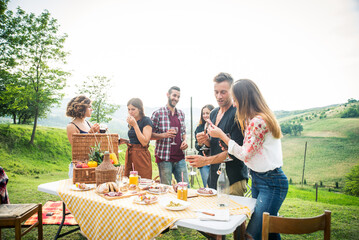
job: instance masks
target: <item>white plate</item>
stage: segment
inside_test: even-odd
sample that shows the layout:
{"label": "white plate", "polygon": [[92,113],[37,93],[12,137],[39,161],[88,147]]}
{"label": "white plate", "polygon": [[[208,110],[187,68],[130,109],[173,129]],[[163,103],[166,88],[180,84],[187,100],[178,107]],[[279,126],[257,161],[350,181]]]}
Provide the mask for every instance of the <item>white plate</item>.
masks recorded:
{"label": "white plate", "polygon": [[151,179],[141,178],[139,184],[140,185],[152,185],[154,181]]}
{"label": "white plate", "polygon": [[212,190],[213,194],[209,194],[199,193],[197,189],[197,194],[201,196],[215,196],[217,193],[218,192],[214,189],[210,188],[206,188],[206,190]]}
{"label": "white plate", "polygon": [[165,194],[168,193],[168,192],[170,188],[171,187],[167,187],[166,190],[167,191],[161,192],[157,189],[154,190],[150,189],[147,191],[152,194],[157,194],[157,195],[161,194]]}
{"label": "white plate", "polygon": [[87,191],[95,188],[97,186],[94,184],[86,184],[86,188],[85,189],[81,189],[77,187],[75,186],[77,185],[71,185],[70,188],[71,190],[78,191]]}
{"label": "white plate", "polygon": [[144,201],[138,201],[138,196],[133,196],[132,199],[134,203],[144,205],[148,205],[158,202],[158,198],[154,201],[149,202],[151,203],[147,203]]}
{"label": "white plate", "polygon": [[[178,211],[186,209],[191,203],[186,201],[181,200],[173,198],[164,198],[160,200],[160,205],[165,208],[172,211]],[[180,203],[181,205],[182,206],[174,207],[168,207],[171,201],[175,203]]]}

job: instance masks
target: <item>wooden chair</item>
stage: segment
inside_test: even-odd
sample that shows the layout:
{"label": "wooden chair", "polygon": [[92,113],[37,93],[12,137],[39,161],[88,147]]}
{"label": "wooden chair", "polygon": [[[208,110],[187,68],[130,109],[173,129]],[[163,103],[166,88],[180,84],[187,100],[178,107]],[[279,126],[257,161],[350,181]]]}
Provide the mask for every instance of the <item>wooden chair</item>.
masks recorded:
{"label": "wooden chair", "polygon": [[[23,236],[36,227],[38,228],[38,239],[41,240],[43,239],[43,235],[42,212],[42,204],[0,204],[0,240],[1,240],[1,228],[15,228],[15,239],[20,240],[22,236]],[[22,226],[22,222],[30,218],[34,213],[38,213],[38,221],[32,225],[27,228],[23,233],[21,230]]]}
{"label": "wooden chair", "polygon": [[287,218],[274,216],[270,216],[269,213],[265,212],[263,213],[262,236],[262,240],[268,240],[268,234],[271,233],[296,234],[306,234],[315,232],[320,230],[324,230],[324,240],[330,240],[331,215],[331,211],[325,210],[324,214],[315,217],[309,218]]}

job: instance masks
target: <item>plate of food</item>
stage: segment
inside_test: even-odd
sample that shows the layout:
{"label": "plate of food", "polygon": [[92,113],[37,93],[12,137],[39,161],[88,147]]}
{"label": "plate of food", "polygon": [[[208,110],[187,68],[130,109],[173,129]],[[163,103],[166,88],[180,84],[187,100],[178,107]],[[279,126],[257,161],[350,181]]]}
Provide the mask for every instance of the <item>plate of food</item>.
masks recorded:
{"label": "plate of food", "polygon": [[170,186],[162,184],[154,184],[149,187],[148,192],[152,194],[166,194],[169,190]]}
{"label": "plate of food", "polygon": [[158,201],[158,197],[156,196],[152,196],[144,194],[140,194],[137,196],[133,196],[132,198],[134,203],[138,204],[147,205],[155,203]]}
{"label": "plate of food", "polygon": [[215,196],[217,193],[218,192],[214,189],[210,188],[201,188],[197,190],[197,194],[201,196]]}
{"label": "plate of food", "polygon": [[139,185],[152,185],[154,182],[152,179],[142,178],[141,178],[139,182]]}
{"label": "plate of food", "polygon": [[89,184],[81,183],[77,183],[75,184],[70,186],[70,189],[76,191],[87,191],[95,188],[97,186],[94,184]]}
{"label": "plate of food", "polygon": [[160,205],[165,208],[172,211],[178,211],[186,209],[191,203],[186,201],[181,200],[173,198],[164,198],[160,200]]}

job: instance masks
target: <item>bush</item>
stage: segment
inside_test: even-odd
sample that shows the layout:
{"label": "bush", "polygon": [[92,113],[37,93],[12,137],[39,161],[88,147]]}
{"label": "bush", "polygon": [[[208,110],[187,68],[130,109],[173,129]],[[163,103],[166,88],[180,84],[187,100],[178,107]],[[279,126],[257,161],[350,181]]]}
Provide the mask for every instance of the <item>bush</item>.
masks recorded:
{"label": "bush", "polygon": [[341,118],[355,118],[359,117],[359,105],[354,105],[356,106],[352,106],[346,110],[342,113]]}
{"label": "bush", "polygon": [[359,196],[359,165],[357,165],[352,168],[350,173],[347,175],[344,189],[346,193],[350,195]]}

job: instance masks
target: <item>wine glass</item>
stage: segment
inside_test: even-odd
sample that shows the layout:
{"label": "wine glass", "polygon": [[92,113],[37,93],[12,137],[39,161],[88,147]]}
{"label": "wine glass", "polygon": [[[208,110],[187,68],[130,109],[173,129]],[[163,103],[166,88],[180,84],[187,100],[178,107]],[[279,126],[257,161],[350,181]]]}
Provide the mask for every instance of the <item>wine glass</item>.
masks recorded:
{"label": "wine glass", "polygon": [[[227,143],[226,145],[224,141],[220,139],[219,141],[221,146],[226,150],[228,150],[228,148]],[[229,154],[227,154],[227,156],[225,160],[223,161],[225,162],[232,161],[233,159],[229,157]],[[228,133],[225,135],[229,138],[230,138],[230,134]]]}
{"label": "wine glass", "polygon": [[[211,148],[207,147],[204,143],[201,148],[198,150],[202,151],[205,156],[209,156],[210,154],[210,149]],[[204,128],[204,132],[205,134],[207,133],[208,123],[206,123]]]}
{"label": "wine glass", "polygon": [[[196,155],[196,151],[193,149],[189,149],[185,151],[185,156],[188,157],[186,156]],[[188,165],[189,171],[189,175],[191,175],[192,176],[197,174],[197,172],[196,172],[194,167],[189,164]]]}
{"label": "wine glass", "polygon": [[[170,130],[172,130],[174,133],[175,134],[177,135],[178,129],[178,127],[171,127]],[[177,145],[175,141],[175,137],[177,136],[173,137],[172,143],[169,145]]]}

